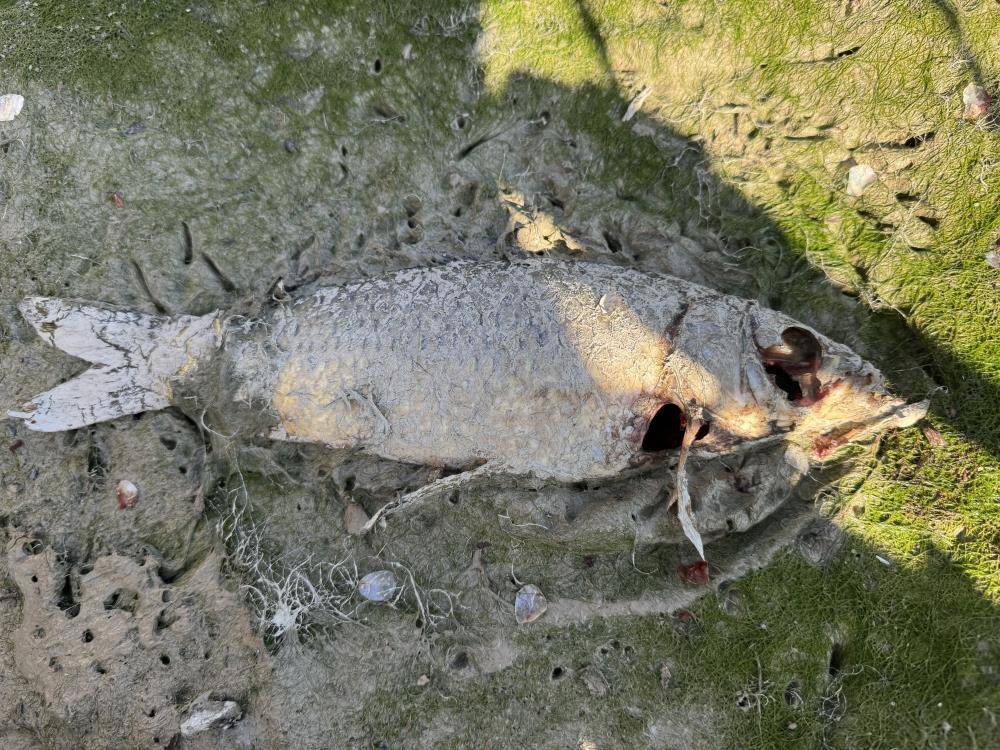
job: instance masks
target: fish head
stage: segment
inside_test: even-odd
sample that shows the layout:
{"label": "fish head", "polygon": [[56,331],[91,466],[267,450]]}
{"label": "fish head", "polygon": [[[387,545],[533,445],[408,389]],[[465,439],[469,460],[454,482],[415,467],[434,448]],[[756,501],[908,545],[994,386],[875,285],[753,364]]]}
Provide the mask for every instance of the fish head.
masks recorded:
{"label": "fish head", "polygon": [[786,439],[804,449],[812,460],[822,461],[830,457],[844,444],[867,440],[888,429],[910,426],[926,415],[928,402],[908,403],[891,392],[882,373],[874,366],[849,348],[778,312],[761,308],[751,311],[754,346],[759,356],[747,360],[748,384],[753,383],[755,400],[769,408],[775,416],[775,429],[788,430]]}
{"label": "fish head", "polygon": [[687,428],[698,430],[691,448],[703,453],[722,453],[755,441],[784,440],[799,447],[811,462],[821,462],[832,458],[840,446],[869,439],[888,429],[912,425],[926,414],[928,402],[910,404],[891,393],[882,372],[850,349],[786,315],[748,302],[739,310],[723,305],[688,313],[681,328],[674,334],[660,389],[644,406],[642,450],[650,453],[668,443],[670,448],[679,446]]}

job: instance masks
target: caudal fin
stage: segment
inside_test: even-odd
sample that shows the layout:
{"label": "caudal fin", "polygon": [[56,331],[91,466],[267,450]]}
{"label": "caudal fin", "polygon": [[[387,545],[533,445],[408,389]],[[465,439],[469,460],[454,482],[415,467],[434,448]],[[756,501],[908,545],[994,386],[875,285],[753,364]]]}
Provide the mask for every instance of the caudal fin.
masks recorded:
{"label": "caudal fin", "polygon": [[49,432],[67,430],[143,411],[162,409],[171,404],[172,382],[189,370],[220,343],[220,314],[169,317],[152,315],[51,298],[29,297],[18,306],[23,316],[45,340],[65,352],[92,363],[92,367],[79,376],[35,397],[18,409],[7,412],[8,416],[21,419],[29,429]]}

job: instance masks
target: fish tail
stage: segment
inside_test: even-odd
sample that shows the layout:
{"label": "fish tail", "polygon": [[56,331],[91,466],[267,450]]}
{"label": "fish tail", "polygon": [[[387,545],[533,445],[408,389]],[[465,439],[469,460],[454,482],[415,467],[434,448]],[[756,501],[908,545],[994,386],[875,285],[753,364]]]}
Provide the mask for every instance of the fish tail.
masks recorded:
{"label": "fish tail", "polygon": [[159,316],[72,301],[40,297],[28,297],[19,306],[20,313],[46,341],[65,352],[91,363],[92,367],[76,377],[33,398],[18,409],[7,411],[8,416],[22,420],[29,429],[48,432],[68,430],[144,411],[163,409],[170,405],[174,384],[196,368],[197,364],[219,346],[221,339],[221,314],[217,312],[202,316]]}

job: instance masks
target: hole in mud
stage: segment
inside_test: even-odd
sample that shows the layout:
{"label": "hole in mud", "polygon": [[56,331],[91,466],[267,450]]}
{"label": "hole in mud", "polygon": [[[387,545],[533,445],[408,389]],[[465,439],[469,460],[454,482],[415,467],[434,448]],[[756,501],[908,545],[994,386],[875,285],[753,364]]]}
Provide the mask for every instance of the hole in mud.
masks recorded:
{"label": "hole in mud", "polygon": [[901,146],[905,148],[915,148],[926,142],[934,139],[936,135],[935,131],[931,131],[926,133],[912,136],[902,142]]}
{"label": "hole in mud", "polygon": [[38,579],[37,575],[32,575],[31,577],[31,581],[34,583],[38,583]]}
{"label": "hole in mud", "polygon": [[138,593],[127,589],[119,589],[114,591],[104,599],[103,606],[106,611],[118,609],[132,613],[134,613],[138,603]]}
{"label": "hole in mud", "polygon": [[613,253],[620,253],[622,250],[622,245],[619,239],[614,235],[609,232],[603,231],[602,235],[607,247]]}
{"label": "hole in mud", "polygon": [[176,449],[177,445],[177,441],[171,438],[162,436],[159,438],[162,445],[168,449],[166,450],[172,451]]}
{"label": "hole in mud", "polygon": [[170,663],[170,657],[166,654],[162,654],[159,658],[161,664],[165,665],[169,665]]}
{"label": "hole in mud", "polygon": [[782,344],[769,347],[761,351],[762,363],[766,372],[770,375],[775,386],[786,394],[789,401],[800,402],[804,405],[813,404],[820,396],[820,384],[815,374],[819,367],[821,358],[821,347],[816,337],[806,329],[791,327],[784,330],[781,335]]}
{"label": "hole in mud", "polygon": [[406,223],[408,228],[413,229],[417,228],[418,222],[416,219],[411,217],[412,218],[408,218]]}
{"label": "hole in mud", "polygon": [[679,448],[684,437],[685,421],[683,411],[675,404],[666,402],[656,413],[652,419],[643,438],[641,447],[644,452],[656,452]]}
{"label": "hole in mud", "polygon": [[735,528],[735,521],[731,518],[727,518],[725,522],[727,531],[733,531]]}
{"label": "hole in mud", "polygon": [[22,551],[24,554],[33,556],[39,554],[42,550],[43,546],[40,540],[35,539],[27,542],[22,546]]}
{"label": "hole in mud", "polygon": [[63,585],[58,594],[56,602],[58,607],[64,612],[67,618],[73,619],[79,614],[81,606],[79,602],[75,601],[71,576],[71,574],[68,570],[63,577]]}
{"label": "hole in mud", "polygon": [[829,659],[828,672],[831,677],[836,677],[840,672],[842,668],[844,656],[844,645],[836,641],[832,647]]}
{"label": "hole in mud", "polygon": [[91,665],[94,672],[100,675],[103,675],[107,673],[107,669],[103,665],[98,662],[95,662]]}
{"label": "hole in mud", "polygon": [[46,632],[43,627],[37,627],[33,632],[33,637],[37,639],[41,639],[45,637]]}
{"label": "hole in mud", "polygon": [[180,474],[185,475],[186,475],[188,471],[188,467],[182,465],[177,467]]}
{"label": "hole in mud", "polygon": [[381,58],[376,58],[372,65],[372,69],[373,73],[377,75],[381,73],[383,68],[383,64]]}
{"label": "hole in mud", "polygon": [[152,718],[156,716],[156,709],[154,708],[147,713],[148,718]]}
{"label": "hole in mud", "polygon": [[94,641],[94,636],[91,630],[88,629],[83,631],[81,638],[82,642],[87,643]]}
{"label": "hole in mud", "polygon": [[557,666],[552,670],[551,677],[552,680],[557,680],[561,679],[564,675],[564,670],[561,666]]}
{"label": "hole in mud", "polygon": [[451,492],[448,497],[448,501],[451,505],[456,506],[459,504],[460,494],[458,490]]}
{"label": "hole in mud", "polygon": [[460,670],[466,668],[469,663],[469,658],[467,652],[463,651],[458,653],[452,661],[450,665],[452,669]]}

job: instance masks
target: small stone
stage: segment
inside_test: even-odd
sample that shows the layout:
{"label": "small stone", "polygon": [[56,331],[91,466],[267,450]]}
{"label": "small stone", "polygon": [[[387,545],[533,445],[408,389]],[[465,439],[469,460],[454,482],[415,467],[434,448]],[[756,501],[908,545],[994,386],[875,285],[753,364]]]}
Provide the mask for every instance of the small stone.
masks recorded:
{"label": "small stone", "polygon": [[538,587],[532,584],[527,584],[518,591],[515,601],[515,617],[518,623],[523,625],[532,622],[542,616],[547,608],[547,601]]}
{"label": "small stone", "polygon": [[968,119],[978,119],[984,116],[988,112],[991,101],[991,97],[982,86],[975,83],[970,83],[965,88],[962,93],[964,109],[964,117]]}
{"label": "small stone", "polygon": [[854,165],[849,171],[848,178],[847,193],[852,196],[860,197],[870,185],[876,181],[877,177],[876,173],[870,165],[866,164]]}
{"label": "small stone", "polygon": [[986,263],[992,268],[996,269],[1000,269],[1000,251],[994,249],[987,253],[985,257]]}
{"label": "small stone", "polygon": [[211,729],[231,726],[242,718],[242,710],[238,703],[231,701],[218,701],[209,699],[209,694],[205,693],[198,697],[192,704],[180,726],[182,737],[190,737]]}
{"label": "small stone", "polygon": [[358,591],[361,596],[369,601],[380,602],[390,601],[400,591],[393,572],[389,570],[379,570],[367,574],[359,581]]}
{"label": "small stone", "polygon": [[369,516],[361,505],[357,503],[349,503],[346,507],[343,514],[343,521],[346,532],[350,535],[354,536],[362,534],[365,527],[369,520]]}
{"label": "small stone", "polygon": [[283,146],[287,153],[292,154],[296,153],[298,150],[298,146],[295,140],[291,139],[287,139],[283,142]]}
{"label": "small stone", "polygon": [[423,687],[427,686],[430,682],[430,678],[425,674],[421,674],[416,681],[416,685],[419,687]]}
{"label": "small stone", "polygon": [[24,104],[24,100],[23,96],[16,94],[8,94],[0,96],[0,122],[8,122],[13,120],[21,111]]}
{"label": "small stone", "polygon": [[413,58],[412,49],[412,44],[407,43],[402,49],[402,58],[405,60],[409,60]]}
{"label": "small stone", "polygon": [[128,480],[120,480],[116,486],[116,493],[119,510],[135,507],[137,501],[139,492],[137,486],[132,482]]}

